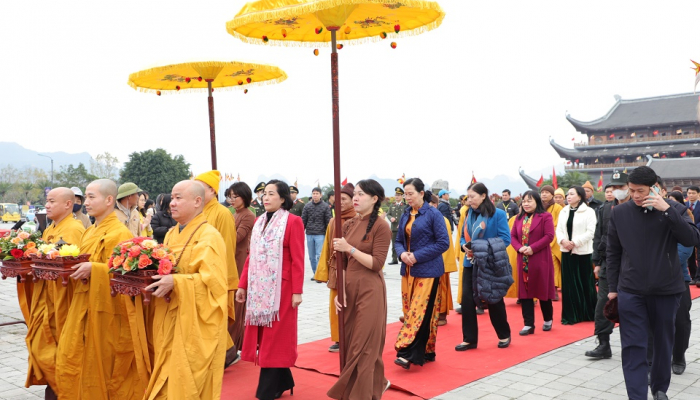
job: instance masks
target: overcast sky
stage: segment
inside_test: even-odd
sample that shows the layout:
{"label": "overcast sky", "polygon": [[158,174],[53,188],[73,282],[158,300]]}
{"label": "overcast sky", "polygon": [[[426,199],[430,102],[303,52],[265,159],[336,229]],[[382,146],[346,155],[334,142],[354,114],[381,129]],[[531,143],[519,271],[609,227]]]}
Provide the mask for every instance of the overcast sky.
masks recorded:
{"label": "overcast sky", "polygon": [[[689,92],[695,82],[689,58],[700,60],[699,21],[700,1],[613,1],[489,1],[440,0],[447,14],[441,27],[419,36],[397,39],[398,49],[390,49],[390,41],[346,47],[340,51],[340,78],[342,175],[353,182],[373,174],[384,177],[419,176],[425,180],[448,179],[452,188],[467,187],[473,170],[478,179],[502,174],[517,176],[519,166],[530,172],[564,165],[548,143],[548,136],[568,146],[582,138],[565,119],[565,112],[584,122],[604,115],[614,103],[615,93],[626,99]],[[195,173],[210,169],[206,94],[193,93],[159,97],[134,91],[126,84],[129,73],[160,65],[199,60],[238,60],[278,65],[290,78],[279,85],[252,88],[247,95],[239,91],[215,92],[219,169],[252,181],[260,175],[279,173],[308,184],[332,181],[332,135],[329,49],[323,48],[317,58],[309,48],[247,45],[226,33],[225,24],[241,9],[244,1],[116,1],[6,2],[0,15],[0,36],[2,40],[0,141],[13,141],[38,151],[111,152],[123,163],[131,152],[160,147],[186,158]]]}

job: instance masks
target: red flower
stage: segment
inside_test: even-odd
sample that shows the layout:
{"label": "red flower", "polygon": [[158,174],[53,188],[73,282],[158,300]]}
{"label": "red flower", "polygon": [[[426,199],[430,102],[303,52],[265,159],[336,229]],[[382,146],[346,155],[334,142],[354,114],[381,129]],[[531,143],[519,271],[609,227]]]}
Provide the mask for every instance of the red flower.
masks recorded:
{"label": "red flower", "polygon": [[17,259],[21,258],[24,254],[24,251],[20,249],[12,249],[10,252],[11,256]]}
{"label": "red flower", "polygon": [[141,247],[139,246],[133,246],[128,252],[130,257],[135,258],[136,258],[140,255],[141,249]]}
{"label": "red flower", "polygon": [[143,242],[145,240],[149,238],[143,237],[136,237],[130,240],[130,241],[135,244],[139,244]]}
{"label": "red flower", "polygon": [[161,275],[167,275],[171,273],[173,266],[169,259],[161,259],[159,263],[158,274]]}

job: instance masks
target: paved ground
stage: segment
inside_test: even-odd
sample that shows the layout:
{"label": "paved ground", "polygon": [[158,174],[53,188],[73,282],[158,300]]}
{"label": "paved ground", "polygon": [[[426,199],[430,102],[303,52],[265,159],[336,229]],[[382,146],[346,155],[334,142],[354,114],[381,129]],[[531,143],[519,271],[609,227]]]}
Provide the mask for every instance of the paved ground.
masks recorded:
{"label": "paved ground", "polygon": [[[619,352],[619,336],[616,331],[612,338],[614,356],[611,360],[591,361],[583,356],[584,352],[595,347],[594,338],[589,338],[555,350],[500,372],[436,397],[441,400],[474,399],[493,400],[568,399],[572,400],[615,399],[626,399],[626,395]],[[27,354],[25,342],[26,329],[24,325],[0,326],[0,399],[35,399],[43,397],[43,387],[24,388],[26,373]],[[311,270],[307,260],[307,278],[304,289],[303,303],[300,307],[299,342],[304,343],[329,337],[328,314],[328,290],[325,285],[309,281]],[[695,300],[692,311],[693,329],[690,347],[686,354],[688,365],[686,372],[680,376],[673,375],[669,395],[671,399],[685,400],[700,399],[700,300]],[[13,281],[0,281],[0,323],[22,320],[16,298],[16,286]],[[386,277],[388,297],[388,321],[394,322],[398,319],[400,307],[400,277],[397,266],[386,266]],[[452,274],[453,291],[456,295],[457,275]],[[521,328],[513,327],[515,333]]]}

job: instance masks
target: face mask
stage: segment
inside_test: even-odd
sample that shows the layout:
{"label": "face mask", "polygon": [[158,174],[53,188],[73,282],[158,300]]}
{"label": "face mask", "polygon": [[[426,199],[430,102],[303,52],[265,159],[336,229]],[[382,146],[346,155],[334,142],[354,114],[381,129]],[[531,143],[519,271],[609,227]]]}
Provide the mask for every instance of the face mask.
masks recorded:
{"label": "face mask", "polygon": [[613,190],[613,196],[619,201],[625,200],[628,196],[629,194],[629,190],[625,190],[617,189],[615,190]]}
{"label": "face mask", "polygon": [[82,206],[81,204],[73,204],[73,211],[71,212],[76,213],[81,210]]}

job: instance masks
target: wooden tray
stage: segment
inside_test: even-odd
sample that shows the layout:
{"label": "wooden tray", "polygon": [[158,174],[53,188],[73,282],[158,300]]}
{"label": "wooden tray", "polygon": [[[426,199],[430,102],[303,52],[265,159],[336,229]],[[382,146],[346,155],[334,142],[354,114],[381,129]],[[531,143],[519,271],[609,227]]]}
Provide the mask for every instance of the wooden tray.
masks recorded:
{"label": "wooden tray", "polygon": [[19,260],[9,260],[3,261],[0,267],[0,272],[2,279],[19,277],[19,282],[23,283],[27,281],[27,277],[32,274],[32,269],[31,265],[34,261],[30,259],[23,259]]}
{"label": "wooden tray", "polygon": [[[80,263],[89,261],[90,254],[82,254],[76,257],[58,257],[55,259],[46,259],[33,256],[32,274],[35,282],[42,280],[56,280],[60,277],[64,288],[69,284],[70,276],[76,271],[71,268]],[[88,283],[88,279],[81,279],[84,284]]]}
{"label": "wooden tray", "polygon": [[[118,273],[114,274],[112,279],[110,279],[111,294],[114,298],[118,294],[128,295],[134,297],[142,294],[144,304],[149,304],[151,300],[152,291],[146,289],[146,287],[155,282],[150,276],[158,275],[158,270],[138,270],[122,274]],[[166,302],[170,302],[169,292],[164,298]]]}

